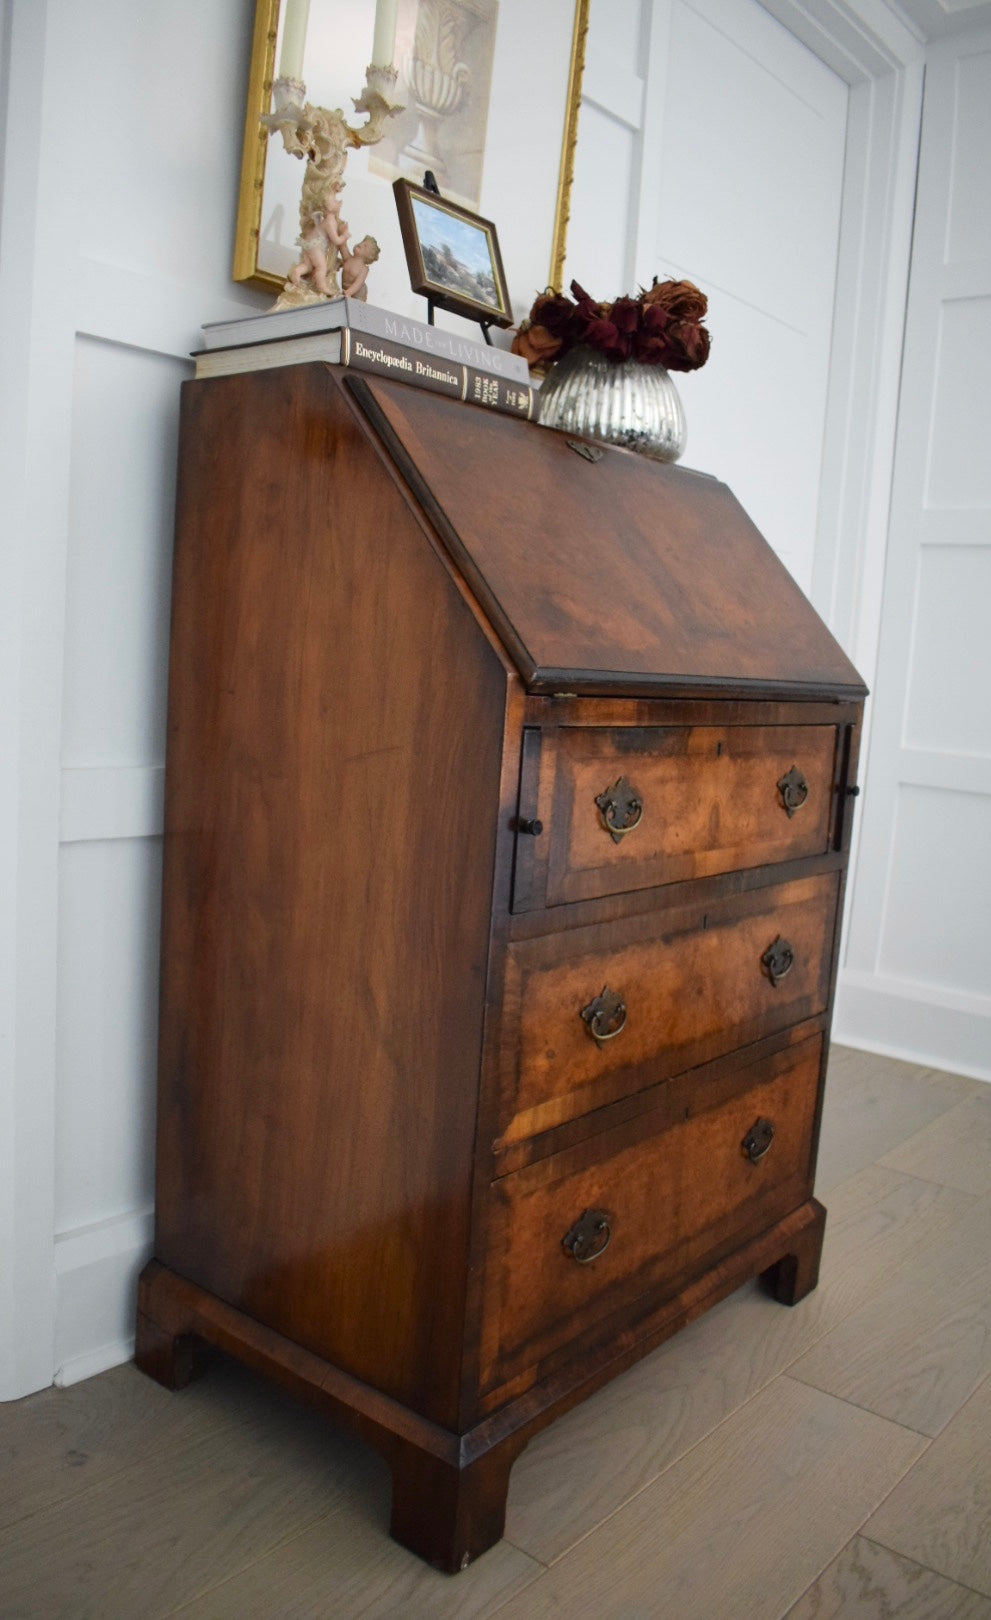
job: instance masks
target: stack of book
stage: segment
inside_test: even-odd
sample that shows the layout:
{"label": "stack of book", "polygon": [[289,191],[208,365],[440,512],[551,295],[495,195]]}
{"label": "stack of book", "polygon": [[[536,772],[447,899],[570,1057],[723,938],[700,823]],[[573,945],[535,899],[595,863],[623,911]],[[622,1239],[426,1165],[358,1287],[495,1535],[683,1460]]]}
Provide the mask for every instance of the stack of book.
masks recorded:
{"label": "stack of book", "polygon": [[293,310],[275,311],[232,321],[211,323],[203,327],[204,348],[194,355],[198,379],[317,361],[332,363],[397,379],[454,397],[530,419],[536,400],[523,357],[345,297]]}

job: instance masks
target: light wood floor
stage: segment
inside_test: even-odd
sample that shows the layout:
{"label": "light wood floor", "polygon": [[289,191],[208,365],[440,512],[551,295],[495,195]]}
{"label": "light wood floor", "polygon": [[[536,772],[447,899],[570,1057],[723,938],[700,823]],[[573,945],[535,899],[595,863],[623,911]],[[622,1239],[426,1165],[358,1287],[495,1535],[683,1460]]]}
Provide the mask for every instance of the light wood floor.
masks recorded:
{"label": "light wood floor", "polygon": [[346,1620],[360,1616],[598,1620],[824,1620],[828,1617],[991,1620],[991,1086],[839,1048],[831,1064],[818,1189],[829,1210],[822,1280],[814,1295],[790,1311],[748,1286],[536,1439],[515,1465],[505,1541],[458,1578],[436,1575],[388,1539],[388,1475],[377,1458],[235,1366],[222,1363],[193,1388],[172,1397],[129,1367],[0,1408],[0,1615],[5,1620],[147,1620],[179,1613],[187,1620]]}

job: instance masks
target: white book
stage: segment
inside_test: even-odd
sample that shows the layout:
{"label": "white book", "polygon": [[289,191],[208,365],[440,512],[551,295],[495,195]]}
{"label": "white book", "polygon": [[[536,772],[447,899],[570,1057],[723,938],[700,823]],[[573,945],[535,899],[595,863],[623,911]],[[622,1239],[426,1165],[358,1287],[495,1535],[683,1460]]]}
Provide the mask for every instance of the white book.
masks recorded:
{"label": "white book", "polygon": [[208,323],[202,327],[204,350],[211,351],[290,339],[347,328],[391,341],[443,360],[469,365],[497,376],[529,384],[529,370],[525,359],[508,351],[360,301],[342,297],[295,309],[265,312],[231,321]]}

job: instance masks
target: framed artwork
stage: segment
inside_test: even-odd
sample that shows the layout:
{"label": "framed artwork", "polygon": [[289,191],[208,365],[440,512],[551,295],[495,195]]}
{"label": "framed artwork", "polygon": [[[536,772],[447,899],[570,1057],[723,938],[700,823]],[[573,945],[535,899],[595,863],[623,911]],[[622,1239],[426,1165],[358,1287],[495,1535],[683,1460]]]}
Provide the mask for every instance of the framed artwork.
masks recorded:
{"label": "framed artwork", "polygon": [[[501,281],[506,326],[525,316],[537,292],[562,280],[589,0],[542,0],[537,19],[531,0],[395,0],[395,95],[403,110],[387,122],[383,140],[349,153],[342,208],[357,238],[372,234],[382,251],[369,279],[370,299],[403,315],[424,313],[407,277],[405,245],[392,193],[395,180],[407,180],[412,195],[430,169],[452,211],[498,221],[506,272]],[[277,293],[296,259],[303,167],[259,121],[270,110],[285,21],[283,0],[257,0],[235,250],[234,279]],[[377,0],[310,0],[301,68],[308,102],[344,111],[349,123],[362,124],[364,115],[350,111],[365,82],[377,20]]]}
{"label": "framed artwork", "polygon": [[494,223],[404,179],[396,179],[394,189],[412,291],[431,300],[432,304],[463,316],[502,327],[512,325],[513,319]]}

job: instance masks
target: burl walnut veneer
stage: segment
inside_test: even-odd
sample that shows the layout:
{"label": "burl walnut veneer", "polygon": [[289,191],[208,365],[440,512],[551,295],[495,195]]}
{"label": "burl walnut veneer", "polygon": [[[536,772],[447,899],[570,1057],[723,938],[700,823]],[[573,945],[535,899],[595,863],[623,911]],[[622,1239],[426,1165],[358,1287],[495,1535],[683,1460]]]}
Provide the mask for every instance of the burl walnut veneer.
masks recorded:
{"label": "burl walnut veneer", "polygon": [[564,436],[411,388],[316,364],[186,384],[183,409],[168,734],[156,1242],[140,1288],[137,1363],[171,1388],[187,1381],[212,1343],[287,1386],[382,1450],[393,1471],[392,1534],[438,1567],[456,1571],[501,1537],[510,1465],[534,1432],[757,1273],[789,1304],[815,1286],[825,1213],[811,1195],[864,686],[729,491],[712,478],[608,448],[584,456]]}

